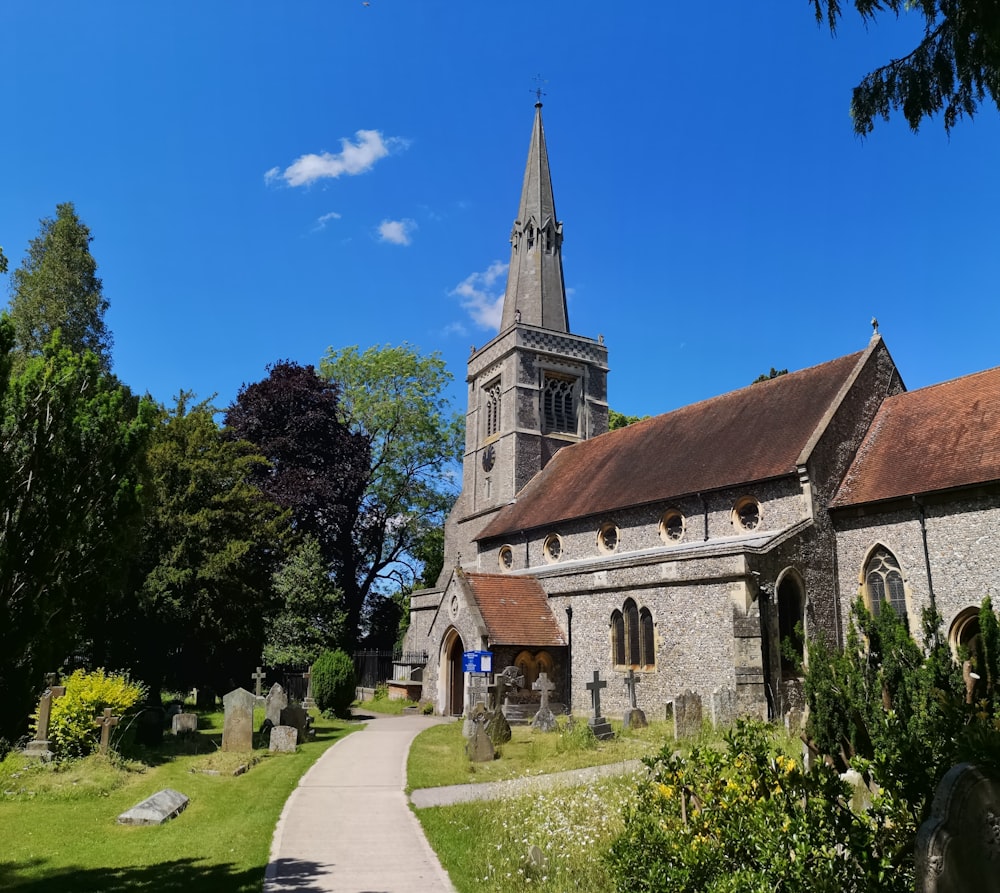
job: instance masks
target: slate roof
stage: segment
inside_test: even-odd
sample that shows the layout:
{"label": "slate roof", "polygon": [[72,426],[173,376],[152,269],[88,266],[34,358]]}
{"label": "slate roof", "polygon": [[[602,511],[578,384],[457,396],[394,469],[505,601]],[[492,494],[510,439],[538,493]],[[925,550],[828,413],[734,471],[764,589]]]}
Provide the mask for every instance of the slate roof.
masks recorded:
{"label": "slate roof", "polygon": [[867,351],[862,351],[679,409],[559,450],[545,468],[484,528],[479,540],[554,524],[566,520],[777,477],[795,472],[801,455]]}
{"label": "slate roof", "polygon": [[831,504],[831,508],[863,504],[1000,481],[1000,366],[961,378],[890,397],[880,407],[866,437]]}
{"label": "slate roof", "polygon": [[564,646],[566,643],[548,603],[547,596],[536,578],[528,576],[514,577],[502,574],[464,573],[464,578],[472,592],[487,628],[491,643],[497,645]]}

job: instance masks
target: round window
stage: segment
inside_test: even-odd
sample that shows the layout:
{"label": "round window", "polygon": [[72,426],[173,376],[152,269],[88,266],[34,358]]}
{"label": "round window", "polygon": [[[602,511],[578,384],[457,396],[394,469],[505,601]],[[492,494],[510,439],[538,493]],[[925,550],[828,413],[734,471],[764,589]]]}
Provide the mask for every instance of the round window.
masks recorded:
{"label": "round window", "polygon": [[513,553],[511,547],[508,545],[503,545],[499,551],[498,560],[501,570],[506,571],[511,570],[513,565]]}
{"label": "round window", "polygon": [[754,498],[746,497],[739,501],[734,509],[734,523],[743,529],[749,531],[755,530],[761,524],[761,508],[759,503]]}
{"label": "round window", "polygon": [[544,540],[543,549],[545,559],[550,562],[555,562],[560,559],[562,552],[562,545],[561,538],[556,534],[551,534]]}
{"label": "round window", "polygon": [[659,536],[666,542],[675,542],[679,541],[683,538],[685,529],[685,520],[683,515],[677,510],[669,510],[662,516],[659,526]]}
{"label": "round window", "polygon": [[619,543],[619,530],[615,525],[610,523],[602,526],[599,531],[598,536],[598,546],[599,550],[606,553],[610,553],[616,551]]}

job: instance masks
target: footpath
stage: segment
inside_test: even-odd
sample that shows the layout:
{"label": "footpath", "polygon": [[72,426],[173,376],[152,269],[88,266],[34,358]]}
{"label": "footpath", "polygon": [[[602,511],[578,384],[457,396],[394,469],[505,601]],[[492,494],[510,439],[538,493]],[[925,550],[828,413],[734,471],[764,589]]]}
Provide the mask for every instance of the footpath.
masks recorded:
{"label": "footpath", "polygon": [[451,720],[411,715],[373,717],[364,729],[348,735],[331,746],[304,776],[287,801],[276,828],[264,884],[264,893],[455,893],[452,884],[426,840],[404,794],[406,758],[412,739],[429,726]]}

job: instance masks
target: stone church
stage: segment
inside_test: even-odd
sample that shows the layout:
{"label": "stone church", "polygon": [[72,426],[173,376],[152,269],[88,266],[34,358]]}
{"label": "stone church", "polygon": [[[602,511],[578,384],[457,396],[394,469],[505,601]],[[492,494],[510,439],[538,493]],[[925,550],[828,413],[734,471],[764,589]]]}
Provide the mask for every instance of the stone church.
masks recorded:
{"label": "stone church", "polygon": [[541,113],[537,104],[518,214],[511,235],[511,257],[499,334],[468,358],[468,403],[462,491],[446,524],[445,567],[434,589],[413,593],[405,651],[427,653],[421,692],[444,714],[462,714],[467,690],[463,651],[492,651],[495,669],[518,665],[528,686],[543,670],[557,686],[553,698],[580,712],[591,704],[585,685],[596,669],[609,684],[601,699],[606,714],[620,716],[628,706],[623,681],[630,668],[639,676],[638,703],[650,716],[662,716],[665,702],[688,689],[731,711],[777,717],[802,705],[802,687],[794,654],[804,653],[803,639],[818,635],[843,644],[852,604],[860,592],[872,611],[895,609],[917,633],[923,607],[935,605],[956,648],[976,636],[978,604],[989,594],[1000,605],[1000,367],[909,393],[878,330],[863,350],[608,432],[608,351],[602,339],[570,333],[562,266],[562,224],[556,215]]}

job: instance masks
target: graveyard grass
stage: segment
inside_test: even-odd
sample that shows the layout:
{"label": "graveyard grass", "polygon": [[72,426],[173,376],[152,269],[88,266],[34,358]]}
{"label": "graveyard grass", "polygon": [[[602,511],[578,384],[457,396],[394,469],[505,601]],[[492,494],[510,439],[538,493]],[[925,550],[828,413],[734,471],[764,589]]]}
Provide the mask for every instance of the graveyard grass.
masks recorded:
{"label": "graveyard grass", "polygon": [[[128,891],[181,891],[193,893],[259,893],[276,823],[285,802],[302,775],[333,742],[359,727],[317,716],[315,739],[300,746],[295,754],[266,755],[266,750],[253,751],[258,760],[248,773],[233,777],[229,763],[247,762],[246,756],[211,751],[193,754],[178,746],[174,755],[166,757],[152,752],[144,763],[97,756],[67,764],[64,771],[20,771],[16,756],[0,764],[0,838],[3,842],[3,858],[0,862],[0,889],[25,893],[124,893]],[[175,788],[191,799],[182,816],[158,827],[129,827],[116,824],[117,815],[163,788]],[[221,739],[222,713],[199,716],[199,735],[216,745]],[[218,769],[219,776],[191,772],[195,767]]]}

